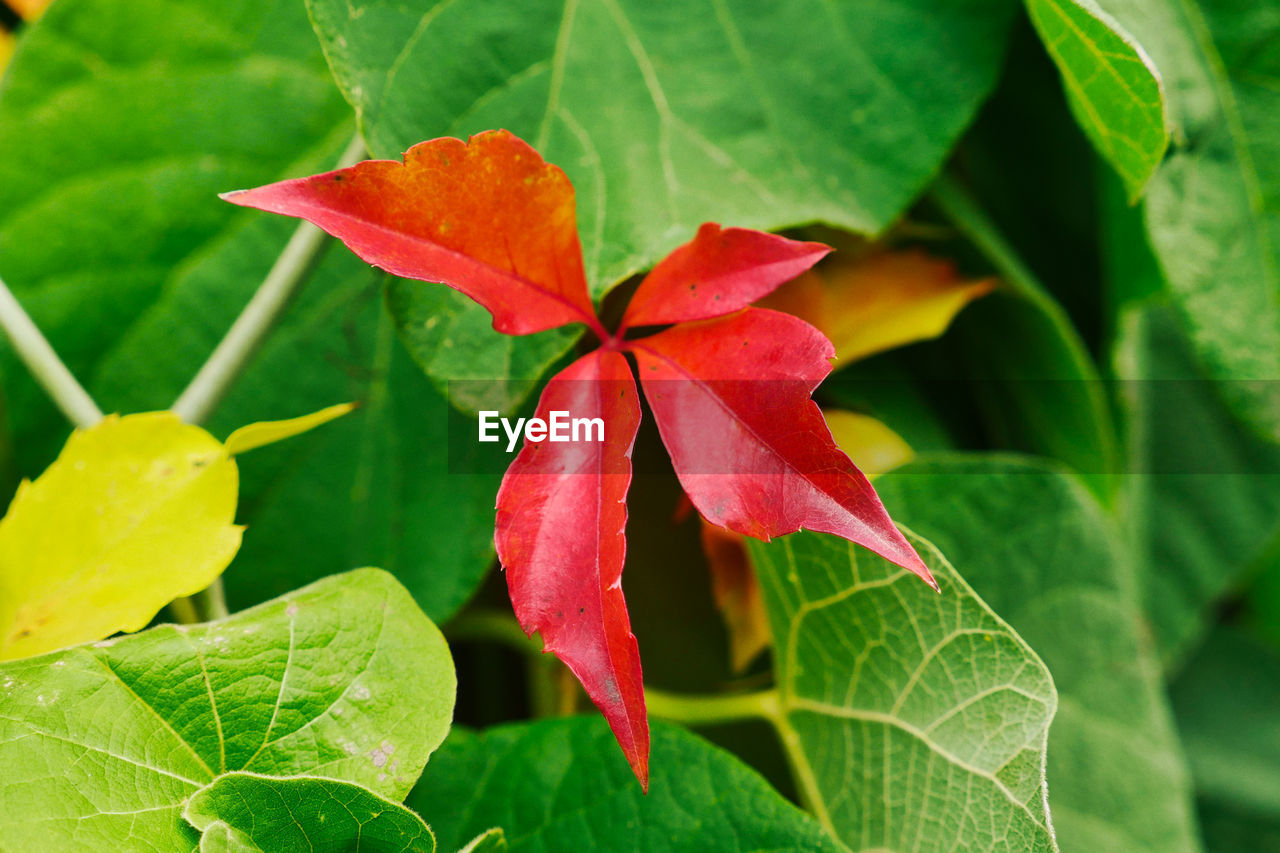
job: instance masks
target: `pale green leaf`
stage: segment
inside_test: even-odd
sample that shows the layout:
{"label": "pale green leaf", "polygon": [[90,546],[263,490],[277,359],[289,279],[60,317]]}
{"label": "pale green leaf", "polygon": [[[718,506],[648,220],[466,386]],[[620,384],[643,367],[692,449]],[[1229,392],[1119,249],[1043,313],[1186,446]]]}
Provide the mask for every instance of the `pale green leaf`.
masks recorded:
{"label": "pale green leaf", "polygon": [[365,569],[334,577],[219,622],[193,626],[163,626],[133,635],[0,665],[0,850],[117,850],[129,838],[146,838],[153,850],[192,850],[194,833],[181,817],[183,801],[224,772],[242,770],[271,775],[318,775],[354,782],[395,800],[405,795],[450,727],[455,687],[453,666],[442,636],[397,582],[383,571]]}
{"label": "pale green leaf", "polygon": [[996,80],[1013,5],[1002,0],[844,4],[809,0],[771,4],[721,0],[692,5],[624,0],[461,0],[309,0],[308,7],[338,82],[357,111],[369,149],[378,157],[396,157],[419,140],[501,127],[518,134],[566,172],[574,183],[588,278],[596,295],[631,273],[648,268],[707,221],[769,229],[821,220],[855,230],[876,232],[895,219],[927,183]]}
{"label": "pale green leaf", "polygon": [[24,657],[144,627],[165,604],[177,597],[194,594],[216,580],[239,549],[242,529],[234,524],[238,487],[238,468],[221,443],[203,429],[186,424],[169,412],[153,412],[120,417],[112,415],[93,427],[74,432],[58,459],[36,480],[20,486],[8,512],[0,522],[0,660]]}
{"label": "pale green leaf", "polygon": [[863,849],[1055,851],[1044,778],[1046,739],[1058,699],[1047,669],[1017,634],[988,609],[932,546],[917,537],[912,541],[942,587],[937,595],[915,576],[844,540],[817,533],[798,533],[767,544],[748,542],[764,592],[774,638],[780,729],[800,791],[821,822],[849,848]]}
{"label": "pale green leaf", "polygon": [[1061,73],[1069,105],[1077,120],[1099,152],[1122,178],[1130,199],[1137,199],[1161,160],[1169,143],[1160,74],[1141,46],[1091,0],[1025,0],[1031,20]]}
{"label": "pale green leaf", "polygon": [[1280,53],[1274,49],[1280,9],[1274,2],[1179,0],[1101,0],[1101,6],[1141,43],[1162,71],[1173,137],[1169,154],[1150,182],[1145,203],[1146,227],[1153,249],[1211,379],[1218,381],[1231,406],[1272,439],[1280,439],[1280,330],[1280,114]]}
{"label": "pale green leaf", "polygon": [[310,776],[276,777],[244,772],[223,774],[187,799],[182,816],[205,836],[214,838],[207,846],[202,836],[201,848],[258,851],[262,853],[295,850],[358,850],[362,853],[435,853],[435,840],[427,824],[415,812],[358,784]]}
{"label": "pale green leaf", "polygon": [[496,824],[504,830],[511,853],[549,853],[553,851],[606,851],[657,853],[695,850],[707,853],[736,853],[740,851],[825,853],[839,849],[813,820],[779,795],[763,778],[731,755],[693,734],[661,721],[653,720],[649,794],[643,794],[602,718],[595,716],[541,721],[492,728],[479,734],[455,728],[408,799],[409,806],[430,817],[442,850],[455,850]]}
{"label": "pale green leaf", "polygon": [[876,481],[878,491],[897,519],[928,537],[960,565],[977,592],[1019,632],[1051,669],[1060,701],[1049,735],[1048,783],[1055,828],[1063,849],[1113,853],[1174,853],[1198,849],[1190,783],[1162,687],[1159,660],[1146,638],[1134,563],[1099,506],[1076,480],[1045,463],[1017,457],[955,454],[923,458]]}

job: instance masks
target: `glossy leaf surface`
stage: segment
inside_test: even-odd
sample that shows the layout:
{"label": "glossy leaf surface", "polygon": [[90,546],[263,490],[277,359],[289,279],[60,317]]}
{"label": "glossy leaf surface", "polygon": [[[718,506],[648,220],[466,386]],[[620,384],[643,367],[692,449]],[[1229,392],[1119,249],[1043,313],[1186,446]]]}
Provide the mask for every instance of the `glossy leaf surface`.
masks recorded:
{"label": "glossy leaf surface", "polygon": [[693,240],[675,249],[646,276],[631,299],[622,321],[622,329],[634,326],[659,325],[707,319],[732,313],[763,297],[783,283],[797,277],[832,250],[820,243],[794,241],[775,235],[749,229],[721,227],[714,223],[704,223]]}
{"label": "glossy leaf surface", "polygon": [[340,239],[362,259],[398,276],[449,284],[492,312],[495,330],[519,335],[594,319],[594,310],[587,292],[576,225],[573,187],[560,169],[546,163],[528,144],[504,131],[489,131],[472,137],[469,143],[447,137],[423,142],[405,152],[403,162],[369,160],[348,168],[222,196],[232,203],[307,219]]}
{"label": "glossy leaf surface", "polygon": [[493,5],[485,0],[404,4],[395,0],[310,0],[308,8],[340,86],[356,110],[373,155],[393,158],[421,139],[506,127],[567,171],[577,190],[588,278],[597,296],[628,275],[650,268],[707,220],[767,230],[819,221],[866,232],[887,226],[927,183],[996,80],[1016,3],[986,0],[943,6],[924,0],[848,5],[809,0],[768,5],[737,0],[692,9],[637,0],[531,0]]}
{"label": "glossy leaf surface", "polygon": [[[489,826],[503,826],[513,853],[565,850],[672,853],[696,848],[711,853],[737,853],[742,850],[825,853],[839,849],[810,816],[780,796],[760,775],[728,753],[681,728],[656,720],[653,727],[653,773],[649,793],[643,795],[611,743],[610,733],[598,719],[578,717],[494,727],[480,734],[454,728],[407,801],[409,806],[430,815],[442,849],[453,849]],[[470,809],[439,809],[439,803],[470,802]]]}
{"label": "glossy leaf surface", "polygon": [[201,852],[209,848],[257,853],[290,850],[358,850],[364,853],[435,853],[435,839],[424,820],[409,809],[358,784],[313,776],[276,777],[244,772],[225,773],[190,797],[183,809],[183,817],[202,834]]}
{"label": "glossy leaf surface", "polygon": [[551,380],[541,396],[536,416],[548,420],[552,411],[570,412],[575,418],[601,418],[604,441],[527,442],[506,473],[499,493],[495,540],[517,618],[527,633],[540,632],[546,652],[554,652],[577,676],[610,725],[642,785],[647,787],[649,740],[639,654],[620,584],[625,558],[626,495],[631,481],[631,451],[641,416],[637,390],[625,357],[615,352],[596,352],[579,359]]}
{"label": "glossy leaf surface", "polygon": [[1138,198],[1161,161],[1169,141],[1160,73],[1141,45],[1091,0],[1026,0],[1027,12],[1062,76],[1068,102],[1077,121],[1098,151],[1121,177],[1130,200]]}
{"label": "glossy leaf surface", "polygon": [[162,626],[138,634],[0,665],[0,846],[9,849],[113,849],[120,837],[143,836],[159,849],[191,850],[191,829],[180,817],[184,801],[223,772],[243,770],[271,775],[319,775],[356,783],[393,799],[403,798],[450,727],[456,678],[444,639],[397,582],[384,572],[366,569],[332,577],[225,620],[197,626]]}
{"label": "glossy leaf surface", "polygon": [[847,847],[860,851],[910,849],[923,851],[978,850],[1054,851],[1044,776],[1046,740],[1058,700],[1048,670],[1026,643],[976,596],[930,544],[915,539],[944,594],[925,589],[913,575],[868,552],[830,536],[804,532],[769,543],[747,542],[764,591],[772,629],[778,693],[777,725],[801,791],[820,821]]}
{"label": "glossy leaf surface", "polygon": [[792,316],[761,309],[750,309],[726,318],[682,325],[633,343],[646,396],[685,492],[704,518],[731,530],[765,540],[803,529],[831,532],[871,549],[934,584],[928,570],[892,522],[870,484],[837,447],[810,393],[831,369],[832,345],[820,332]]}

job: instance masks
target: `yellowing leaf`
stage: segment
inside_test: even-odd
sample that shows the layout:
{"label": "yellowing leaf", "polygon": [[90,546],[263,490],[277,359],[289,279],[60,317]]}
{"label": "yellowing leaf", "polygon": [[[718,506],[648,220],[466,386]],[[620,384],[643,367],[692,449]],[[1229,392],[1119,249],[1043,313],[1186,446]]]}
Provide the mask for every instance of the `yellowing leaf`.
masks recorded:
{"label": "yellowing leaf", "polygon": [[41,15],[50,4],[52,0],[8,0],[8,5],[23,19],[27,21],[33,21]]}
{"label": "yellowing leaf", "polygon": [[880,250],[865,255],[834,259],[784,285],[757,305],[792,313],[822,330],[834,343],[838,359],[849,361],[942,334],[955,316],[969,302],[991,291],[997,285],[995,279],[963,280],[958,277],[951,262],[934,258],[918,250]]}
{"label": "yellowing leaf", "polygon": [[226,450],[231,455],[237,455],[259,447],[295,436],[349,413],[357,406],[353,402],[328,407],[308,415],[286,420],[259,422],[242,427],[234,431],[226,440]]}
{"label": "yellowing leaf", "polygon": [[37,480],[21,484],[7,514],[0,522],[0,660],[25,657],[142,628],[171,600],[198,592],[217,579],[239,549],[243,529],[233,524],[238,498],[238,469],[231,455],[296,435],[349,412],[355,406],[343,404],[290,420],[252,424],[234,432],[224,445],[200,427],[184,424],[174,413],[158,412],[108,417],[94,427],[74,432],[58,458]]}
{"label": "yellowing leaf", "polygon": [[[702,545],[711,575],[713,600],[724,621],[728,636],[731,668],[740,673],[769,646],[771,635],[760,587],[750,562],[743,537],[703,520],[701,530]],[[824,416],[837,444],[870,479],[908,462],[915,456],[913,450],[899,435],[882,422],[867,415],[841,410],[824,410]]]}
{"label": "yellowing leaf", "polygon": [[872,479],[910,461],[914,455],[912,449],[900,436],[881,421],[867,415],[841,410],[824,410],[824,417],[836,443],[868,478]]}
{"label": "yellowing leaf", "polygon": [[74,432],[56,461],[36,481],[22,483],[0,528],[0,660],[34,655],[124,631],[139,631],[168,601],[206,588],[225,568],[239,548],[242,529],[233,524],[237,501],[238,471],[223,445],[201,428],[185,424],[169,412],[108,417],[96,426]]}

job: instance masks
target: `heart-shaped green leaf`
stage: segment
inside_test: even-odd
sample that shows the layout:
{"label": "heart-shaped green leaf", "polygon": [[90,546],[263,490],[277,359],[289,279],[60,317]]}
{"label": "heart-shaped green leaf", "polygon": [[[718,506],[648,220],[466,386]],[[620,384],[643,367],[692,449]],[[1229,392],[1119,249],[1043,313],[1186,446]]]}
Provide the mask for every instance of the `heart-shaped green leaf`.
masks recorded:
{"label": "heart-shaped green leaf", "polygon": [[0,665],[0,848],[20,850],[115,849],[128,837],[144,837],[158,849],[190,850],[192,830],[181,818],[182,802],[224,772],[242,770],[271,775],[313,774],[354,782],[393,799],[403,798],[450,727],[455,687],[453,664],[442,636],[390,574],[366,568],[331,578],[219,622],[193,626],[171,626]]}

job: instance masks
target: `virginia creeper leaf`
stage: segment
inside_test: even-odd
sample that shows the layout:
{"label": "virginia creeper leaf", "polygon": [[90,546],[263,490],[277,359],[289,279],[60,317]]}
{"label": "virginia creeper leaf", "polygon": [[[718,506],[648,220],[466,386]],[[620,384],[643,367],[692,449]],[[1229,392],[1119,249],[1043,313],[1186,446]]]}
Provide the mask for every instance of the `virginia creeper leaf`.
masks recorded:
{"label": "virginia creeper leaf", "polygon": [[194,833],[180,816],[185,800],[223,773],[241,770],[276,776],[317,775],[358,784],[392,800],[403,798],[450,727],[455,691],[454,668],[442,635],[417,607],[408,592],[384,571],[364,569],[333,577],[218,622],[191,626],[169,626],[0,665],[0,848],[18,850],[120,850],[128,839],[145,838],[156,850],[191,851]]}
{"label": "virginia creeper leaf", "polygon": [[865,255],[835,256],[821,267],[796,278],[762,300],[759,306],[794,314],[822,331],[833,343],[837,359],[845,363],[903,345],[938,337],[946,330],[957,313],[970,302],[990,292],[997,285],[994,279],[968,280],[958,276],[951,261],[935,258],[919,250],[878,250]]}
{"label": "virginia creeper leaf", "polygon": [[831,370],[832,345],[820,332],[797,318],[764,309],[748,309],[729,317],[681,325],[632,343],[646,396],[685,492],[704,518],[738,533],[765,540],[803,529],[828,531],[869,548],[935,585],[929,571],[893,523],[866,478],[837,447],[810,393]]}
{"label": "virginia creeper leaf", "polygon": [[802,274],[832,249],[819,243],[793,241],[779,236],[742,228],[723,229],[716,223],[704,223],[693,240],[675,249],[646,276],[629,302],[621,324],[622,331],[631,326],[659,325],[707,319],[733,313],[771,292],[781,284]]}
{"label": "virginia creeper leaf", "polygon": [[218,776],[213,782],[191,795],[183,809],[183,817],[202,834],[201,852],[205,853],[209,835],[234,838],[241,845],[222,848],[253,853],[293,850],[358,850],[364,853],[435,853],[436,842],[427,824],[413,811],[358,784],[314,776],[277,777],[245,772],[232,772]]}
{"label": "virginia creeper leaf", "polygon": [[[741,535],[717,526],[703,519],[700,531],[703,551],[712,580],[712,594],[717,608],[724,619],[728,635],[731,666],[735,672],[741,672],[761,653],[767,649],[770,641],[769,625],[757,579],[748,559],[745,543]],[[900,436],[880,421],[860,413],[827,409],[822,413],[836,444],[870,480],[887,471],[911,460],[913,451]]]}
{"label": "virginia creeper leaf", "polygon": [[771,622],[778,689],[776,725],[796,773],[797,784],[819,820],[844,844],[857,851],[905,850],[928,851],[978,850],[1055,851],[1044,777],[1046,742],[1058,699],[1048,670],[1021,638],[989,609],[929,543],[916,539],[929,567],[945,589],[942,596],[924,590],[910,574],[876,556],[830,536],[804,532],[769,543],[747,542],[760,578]]}
{"label": "virginia creeper leaf", "polygon": [[631,453],[640,418],[638,395],[628,364],[619,352],[597,351],[577,360],[549,382],[540,399],[536,416],[548,420],[552,411],[568,411],[578,418],[602,418],[604,441],[527,442],[505,476],[498,495],[495,540],[500,561],[505,568],[515,615],[527,633],[540,632],[546,651],[555,653],[575,674],[608,721],[641,784],[647,788],[649,739],[638,648],[631,630],[620,582],[625,556],[626,495],[631,479]]}
{"label": "virginia creeper leaf", "polygon": [[[648,795],[641,793],[610,743],[610,732],[595,718],[575,717],[499,726],[478,734],[455,727],[408,798],[407,805],[430,815],[442,849],[452,849],[490,825],[503,826],[513,853],[540,853],[563,850],[663,853],[695,849],[709,853],[740,853],[744,851],[831,853],[839,848],[810,817],[778,794],[759,774],[732,755],[681,728],[659,720],[653,726],[653,778]],[[441,809],[439,804],[467,802],[468,808]]]}
{"label": "virginia creeper leaf", "polygon": [[545,162],[528,144],[504,131],[490,131],[473,136],[467,143],[447,137],[420,143],[405,152],[403,162],[369,160],[349,168],[223,195],[232,203],[306,219],[339,238],[361,258],[398,276],[448,284],[480,303],[494,315],[494,329],[510,334],[538,332],[575,322],[593,323],[595,317],[584,276],[577,230],[573,187],[560,169]]}
{"label": "virginia creeper leaf", "polygon": [[75,432],[56,461],[36,481],[21,484],[7,515],[0,522],[0,660],[23,657],[144,627],[161,607],[178,596],[191,595],[209,585],[226,567],[240,547],[241,528],[234,525],[238,488],[238,469],[221,443],[199,427],[188,425],[168,412],[109,417],[96,426]]}
{"label": "virginia creeper leaf", "polygon": [[1164,94],[1159,72],[1139,43],[1091,0],[1025,0],[1028,15],[1061,73],[1070,109],[1098,152],[1107,160],[1123,180],[1130,202],[1137,199],[1164,156],[1168,141]]}

